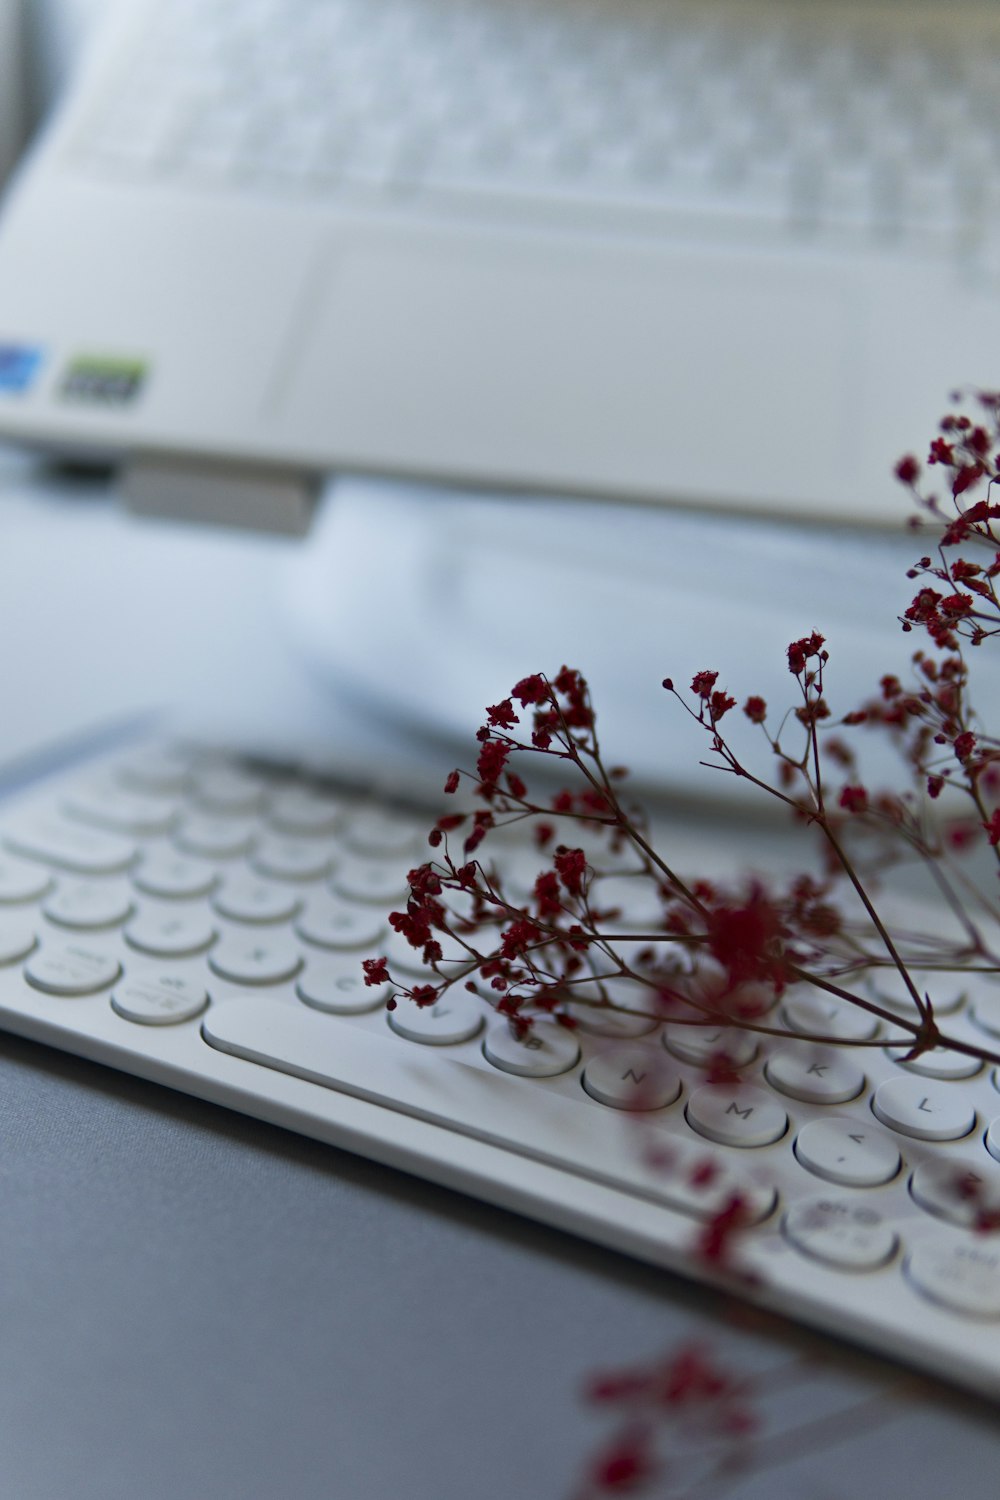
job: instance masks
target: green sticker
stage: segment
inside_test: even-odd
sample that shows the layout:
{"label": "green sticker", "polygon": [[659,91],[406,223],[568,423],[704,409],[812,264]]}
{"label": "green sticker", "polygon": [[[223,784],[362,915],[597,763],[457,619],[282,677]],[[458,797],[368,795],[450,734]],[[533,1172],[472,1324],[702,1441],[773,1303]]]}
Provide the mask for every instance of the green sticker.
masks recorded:
{"label": "green sticker", "polygon": [[149,368],[145,361],[128,357],[86,354],[75,356],[70,362],[63,376],[59,391],[63,399],[107,406],[121,406],[133,402],[141,391]]}

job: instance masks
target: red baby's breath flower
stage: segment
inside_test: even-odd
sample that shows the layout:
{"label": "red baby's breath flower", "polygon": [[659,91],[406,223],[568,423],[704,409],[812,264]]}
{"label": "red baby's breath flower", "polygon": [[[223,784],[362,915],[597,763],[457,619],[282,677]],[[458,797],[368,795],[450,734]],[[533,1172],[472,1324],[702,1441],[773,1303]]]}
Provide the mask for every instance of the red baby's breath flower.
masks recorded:
{"label": "red baby's breath flower", "polygon": [[865,788],[859,785],[846,785],[841,791],[838,804],[845,810],[854,814],[865,813],[868,809],[868,794]]}
{"label": "red baby's breath flower", "polygon": [[381,986],[390,982],[387,959],[383,957],[363,960],[362,966],[365,977],[364,981],[366,986]]}
{"label": "red baby's breath flower", "polygon": [[751,722],[760,724],[765,721],[767,710],[766,700],[759,696],[751,696],[746,701],[742,711]]}

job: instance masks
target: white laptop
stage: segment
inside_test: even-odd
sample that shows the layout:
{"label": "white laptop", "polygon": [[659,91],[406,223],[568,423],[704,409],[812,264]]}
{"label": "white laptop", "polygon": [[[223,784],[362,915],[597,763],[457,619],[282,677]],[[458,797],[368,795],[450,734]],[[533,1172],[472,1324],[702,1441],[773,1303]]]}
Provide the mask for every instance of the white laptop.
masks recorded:
{"label": "white laptop", "polygon": [[18,178],[0,222],[0,435],[61,453],[124,460],[139,506],[210,511],[292,530],[305,526],[309,480],[333,469],[878,524],[903,514],[890,471],[897,455],[925,441],[953,386],[994,382],[1000,318],[1000,17],[996,5],[650,0],[128,0],[112,7],[87,66]]}

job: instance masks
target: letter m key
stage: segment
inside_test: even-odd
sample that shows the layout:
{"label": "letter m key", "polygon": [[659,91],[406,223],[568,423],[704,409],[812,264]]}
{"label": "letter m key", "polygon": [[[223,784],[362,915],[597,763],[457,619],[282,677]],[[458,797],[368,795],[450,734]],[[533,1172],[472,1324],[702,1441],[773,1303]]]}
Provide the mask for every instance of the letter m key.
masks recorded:
{"label": "letter m key", "polygon": [[754,1106],[748,1106],[742,1109],[738,1107],[735,1101],[729,1104],[725,1114],[735,1114],[747,1121],[753,1112]]}

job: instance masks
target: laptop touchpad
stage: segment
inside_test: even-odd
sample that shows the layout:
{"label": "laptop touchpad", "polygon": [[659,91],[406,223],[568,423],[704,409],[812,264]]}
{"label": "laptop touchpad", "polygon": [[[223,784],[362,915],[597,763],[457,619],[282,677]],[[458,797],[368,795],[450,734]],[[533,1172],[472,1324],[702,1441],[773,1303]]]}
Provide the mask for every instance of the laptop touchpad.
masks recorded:
{"label": "laptop touchpad", "polygon": [[367,236],[327,249],[302,298],[291,360],[265,419],[292,441],[343,455],[343,463],[505,483],[712,500],[737,494],[770,507],[805,501],[829,510],[852,481],[850,466],[863,416],[859,355],[865,324],[861,287],[826,277],[822,297],[810,268],[763,255],[670,252],[642,243],[592,242],[574,246],[554,238],[419,233],[400,243]]}

